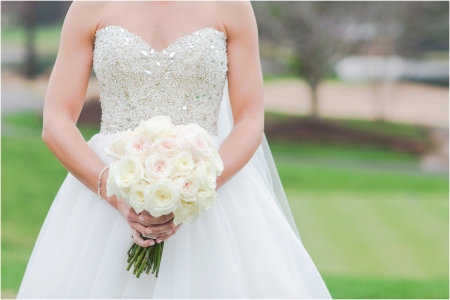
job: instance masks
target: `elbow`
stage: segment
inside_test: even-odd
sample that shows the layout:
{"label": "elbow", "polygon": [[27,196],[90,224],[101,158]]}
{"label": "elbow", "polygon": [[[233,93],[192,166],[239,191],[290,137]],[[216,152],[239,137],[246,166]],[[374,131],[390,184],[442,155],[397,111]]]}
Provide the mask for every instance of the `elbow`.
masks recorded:
{"label": "elbow", "polygon": [[42,131],[41,137],[43,142],[50,148],[54,140],[55,130],[56,128],[57,130],[58,126],[55,126],[55,122],[53,120],[44,118],[43,126]]}
{"label": "elbow", "polygon": [[51,139],[51,135],[50,131],[46,125],[44,124],[42,131],[41,137],[43,142],[48,146],[49,146]]}
{"label": "elbow", "polygon": [[250,136],[254,137],[258,140],[256,141],[259,145],[262,142],[264,133],[264,122],[263,118],[247,117],[249,118],[243,118],[241,121],[243,125],[242,126],[247,129],[246,130]]}
{"label": "elbow", "polygon": [[255,147],[253,153],[257,150],[258,147],[262,144],[264,135],[264,123],[262,120],[256,119],[250,119],[251,123],[245,124],[252,129],[248,132],[252,138],[254,147]]}
{"label": "elbow", "polygon": [[261,143],[263,139],[264,131],[264,116],[257,118],[255,118],[255,135],[259,137],[258,142]]}
{"label": "elbow", "polygon": [[262,142],[264,133],[264,122],[257,121],[256,123],[255,121],[254,131],[254,135],[258,137],[258,139],[257,143],[260,144]]}

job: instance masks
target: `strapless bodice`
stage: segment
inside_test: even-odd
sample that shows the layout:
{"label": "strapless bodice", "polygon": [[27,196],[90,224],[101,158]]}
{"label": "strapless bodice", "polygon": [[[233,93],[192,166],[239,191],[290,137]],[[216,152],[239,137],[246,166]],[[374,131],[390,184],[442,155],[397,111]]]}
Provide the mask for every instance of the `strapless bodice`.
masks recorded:
{"label": "strapless bodice", "polygon": [[128,129],[133,129],[139,124],[140,120],[145,120],[158,115],[168,115],[176,125],[192,123],[196,123],[206,129],[210,134],[217,135],[217,128],[221,99],[228,71],[227,48],[227,38],[224,33],[214,28],[204,28],[180,38],[160,52],[156,51],[139,36],[118,26],[109,26],[96,31],[93,58],[93,68],[98,79],[102,112],[102,119],[100,133],[114,133]]}

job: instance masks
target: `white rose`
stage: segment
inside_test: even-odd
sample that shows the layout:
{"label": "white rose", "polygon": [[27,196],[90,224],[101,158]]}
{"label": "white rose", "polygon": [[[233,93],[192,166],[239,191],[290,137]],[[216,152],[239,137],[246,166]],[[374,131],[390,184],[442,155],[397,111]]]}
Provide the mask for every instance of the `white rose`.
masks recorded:
{"label": "white rose", "polygon": [[198,207],[202,210],[207,210],[215,205],[217,201],[218,197],[218,195],[214,188],[211,187],[207,185],[202,185],[199,189],[196,196],[197,198],[197,203]]}
{"label": "white rose", "polygon": [[144,171],[142,163],[139,158],[132,156],[126,155],[121,158],[117,163],[112,171],[112,175],[116,186],[120,189],[129,190],[130,187],[137,182],[138,182],[143,175],[143,171]]}
{"label": "white rose", "polygon": [[173,181],[180,189],[180,198],[185,201],[188,202],[196,201],[196,194],[198,190],[200,187],[200,180],[195,176],[189,175],[185,175],[187,176],[179,176],[173,179]]}
{"label": "white rose", "polygon": [[174,176],[178,176],[179,173],[190,173],[194,167],[195,165],[191,154],[187,152],[183,151],[178,153],[172,158],[172,162],[173,166]]}
{"label": "white rose", "polygon": [[144,191],[147,185],[148,185],[144,180],[143,182],[142,180],[137,183],[131,186],[129,195],[129,199],[128,203],[138,214],[144,210],[145,208],[145,202]]}
{"label": "white rose", "polygon": [[174,126],[172,125],[170,117],[166,116],[157,116],[145,121],[141,121],[140,125],[138,126],[140,131],[146,135],[154,140],[158,138],[165,137],[171,134]]}
{"label": "white rose", "polygon": [[112,150],[112,147],[106,147],[108,148],[104,148],[104,150],[106,154],[106,156],[110,156],[110,157],[114,158],[114,161],[120,160],[121,159],[123,155],[120,155],[116,153]]}
{"label": "white rose", "polygon": [[182,125],[177,125],[176,128],[174,135],[174,137],[181,141],[187,136],[192,133],[194,132],[193,129],[188,127],[187,125],[181,124]]}
{"label": "white rose", "polygon": [[175,225],[179,225],[181,223],[188,225],[189,224],[195,222],[198,218],[200,214],[200,210],[196,203],[197,202],[189,202],[181,201],[181,207],[174,212],[174,223]]}
{"label": "white rose", "polygon": [[148,185],[145,189],[144,195],[145,199],[145,208],[152,216],[157,217],[164,215],[169,214],[177,210],[180,206],[180,189],[169,179],[165,178],[161,178],[156,182]]}
{"label": "white rose", "polygon": [[161,153],[167,156],[168,157],[173,157],[180,149],[181,143],[178,139],[170,137],[164,137],[166,138],[161,138],[156,140],[153,144],[152,149],[156,152]]}
{"label": "white rose", "polygon": [[212,186],[212,183],[215,183],[217,178],[216,171],[212,164],[208,161],[200,161],[198,162],[197,162],[196,166],[192,173],[196,175],[200,180],[201,184],[207,184],[208,182],[208,185]]}
{"label": "white rose", "polygon": [[152,140],[147,137],[147,136],[140,134],[136,135],[134,135],[129,138],[125,146],[125,154],[128,155],[132,155],[138,157],[139,157],[143,162],[149,154],[149,150],[151,145],[152,145]]}
{"label": "white rose", "polygon": [[144,169],[145,179],[156,179],[165,177],[169,177],[172,173],[172,163],[170,159],[165,155],[160,153],[155,154],[147,157],[144,163]]}
{"label": "white rose", "polygon": [[214,147],[214,145],[211,136],[207,130],[195,123],[191,123],[187,125],[187,129],[193,132],[196,132],[201,134],[202,136],[207,142],[210,147]]}
{"label": "white rose", "polygon": [[111,138],[110,143],[110,147],[111,151],[121,156],[125,156],[125,144],[126,146],[128,140],[131,136],[133,132],[129,129],[124,131],[123,131],[116,134]]}
{"label": "white rose", "polygon": [[129,188],[120,188],[116,185],[115,178],[116,168],[119,162],[117,161],[111,164],[109,169],[107,183],[107,196],[110,197],[114,195],[119,199],[124,199],[128,198],[129,190]]}
{"label": "white rose", "polygon": [[214,149],[210,158],[210,161],[213,166],[214,166],[216,173],[217,176],[219,176],[222,172],[224,169],[224,165],[219,153]]}
{"label": "white rose", "polygon": [[116,160],[120,160],[121,157],[125,155],[125,146],[128,140],[131,135],[131,130],[127,130],[118,133],[113,136],[110,141],[110,146],[104,149],[106,153],[106,155],[112,157]]}
{"label": "white rose", "polygon": [[192,133],[184,138],[183,141],[182,149],[186,151],[191,153],[193,158],[194,162],[198,162],[200,160],[205,160],[209,158],[211,154],[212,150],[212,149],[208,144],[206,140],[204,139],[200,133]]}

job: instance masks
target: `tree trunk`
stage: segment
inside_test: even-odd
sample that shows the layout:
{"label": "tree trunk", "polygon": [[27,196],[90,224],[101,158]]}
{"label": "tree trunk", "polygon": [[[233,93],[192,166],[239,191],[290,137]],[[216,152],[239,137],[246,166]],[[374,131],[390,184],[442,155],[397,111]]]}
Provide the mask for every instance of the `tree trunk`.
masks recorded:
{"label": "tree trunk", "polygon": [[30,78],[34,77],[37,73],[36,62],[35,36],[37,19],[36,16],[39,2],[30,1],[22,2],[22,24],[24,25],[25,37],[25,50],[24,73],[25,77]]}
{"label": "tree trunk", "polygon": [[381,121],[383,118],[383,100],[381,96],[381,84],[380,80],[378,80],[374,79],[371,84],[372,88],[372,91],[373,117],[375,121]]}
{"label": "tree trunk", "polygon": [[318,102],[319,101],[318,96],[318,85],[316,84],[310,84],[311,98],[311,116],[310,114],[311,119],[316,120],[318,120],[319,119]]}

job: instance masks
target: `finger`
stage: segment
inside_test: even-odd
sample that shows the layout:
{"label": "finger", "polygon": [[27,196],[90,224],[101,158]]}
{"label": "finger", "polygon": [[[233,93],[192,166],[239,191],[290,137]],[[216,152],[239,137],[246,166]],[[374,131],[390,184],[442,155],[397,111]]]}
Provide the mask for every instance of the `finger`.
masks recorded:
{"label": "finger", "polygon": [[172,230],[170,234],[163,236],[159,237],[156,239],[156,243],[161,243],[161,242],[166,240],[175,234],[178,230],[180,226],[179,224],[178,226],[177,226]]}
{"label": "finger", "polygon": [[169,235],[173,232],[171,231],[172,230],[168,231],[158,234],[144,234],[144,236],[150,238],[155,239],[159,237],[163,237],[164,236]]}
{"label": "finger", "polygon": [[[172,213],[169,214],[161,216],[162,218],[163,216],[168,218],[167,221],[174,218],[174,214]],[[143,214],[146,215],[151,216],[151,215],[148,211],[144,210],[139,214]]]}
{"label": "finger", "polygon": [[132,228],[133,235],[133,239],[134,243],[135,243],[142,247],[148,247],[152,245],[154,245],[155,241],[151,239],[145,240],[141,237],[139,232],[134,228]]}
{"label": "finger", "polygon": [[172,231],[176,226],[173,221],[174,220],[171,220],[166,223],[161,225],[155,226],[151,226],[147,227],[147,233],[150,233],[155,235],[159,235],[163,233],[165,233],[169,231]]}
{"label": "finger", "polygon": [[152,224],[150,225],[160,225],[165,224],[174,219],[174,217],[173,213],[167,215],[163,215],[159,217],[156,217],[158,218],[153,217]]}
{"label": "finger", "polygon": [[146,229],[147,227],[137,222],[129,222],[129,225],[133,228],[135,229],[140,233],[144,235],[146,235],[147,234]]}
{"label": "finger", "polygon": [[174,217],[173,213],[167,215],[163,215],[159,217],[154,217],[150,215],[147,211],[143,211],[138,215],[137,216],[137,220],[135,220],[135,221],[140,223],[145,226],[152,226],[164,224],[173,219]]}
{"label": "finger", "polygon": [[127,212],[126,217],[127,221],[132,222],[139,222],[139,219],[140,215],[136,213],[134,209],[133,208],[129,208]]}

